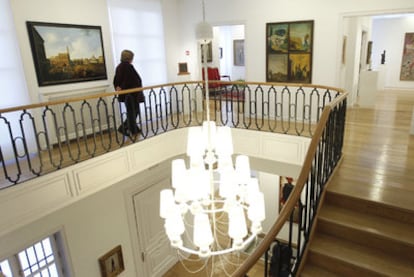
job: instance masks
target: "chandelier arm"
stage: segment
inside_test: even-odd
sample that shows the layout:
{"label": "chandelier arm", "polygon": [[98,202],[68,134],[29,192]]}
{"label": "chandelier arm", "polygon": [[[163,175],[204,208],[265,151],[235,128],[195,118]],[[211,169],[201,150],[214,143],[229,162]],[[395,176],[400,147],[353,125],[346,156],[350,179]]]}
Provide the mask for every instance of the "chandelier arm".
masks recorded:
{"label": "chandelier arm", "polygon": [[[233,266],[237,266],[241,263],[239,262],[240,260],[240,253],[236,252],[238,253],[232,253],[229,255],[223,255],[219,256],[220,259],[225,261],[226,264],[229,264]],[[238,261],[233,263],[232,258],[236,257]]]}
{"label": "chandelier arm", "polygon": [[[220,261],[222,264],[226,264],[226,265],[230,264],[231,266],[235,266],[237,268],[240,264],[240,256],[238,253],[237,257],[238,263],[236,263],[232,262],[230,258],[227,258],[227,255],[223,255],[219,256]],[[227,271],[226,266],[223,266],[223,270],[226,276],[231,276],[232,274]],[[230,257],[236,256],[235,252],[230,255]]]}
{"label": "chandelier arm", "polygon": [[[234,248],[227,248],[229,249],[224,249],[216,251],[211,251],[209,255],[210,256],[214,256],[226,254],[236,251],[235,250]],[[200,255],[200,252],[196,250],[188,248],[188,247],[181,245],[183,246],[178,246],[177,249],[179,249],[190,254],[199,255]],[[245,247],[253,241],[256,237],[256,235],[255,234],[251,234],[242,244],[241,249],[245,248]]]}
{"label": "chandelier arm", "polygon": [[[197,259],[199,260],[193,259],[195,260],[189,259],[180,253],[179,250],[177,250],[179,258],[179,260],[181,264],[187,272],[192,273],[190,274],[195,274],[200,272],[206,268],[207,268],[208,260],[205,260],[204,264],[199,268],[195,270],[192,270],[185,265],[184,261],[189,261],[191,262],[196,261],[200,261],[203,259]],[[181,259],[182,258],[184,259]]]}

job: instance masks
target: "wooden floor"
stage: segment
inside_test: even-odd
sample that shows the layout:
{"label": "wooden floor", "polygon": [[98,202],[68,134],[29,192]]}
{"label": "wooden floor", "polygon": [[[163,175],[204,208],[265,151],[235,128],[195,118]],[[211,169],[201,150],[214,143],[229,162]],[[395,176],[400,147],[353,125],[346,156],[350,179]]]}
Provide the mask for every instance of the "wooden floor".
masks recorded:
{"label": "wooden floor", "polygon": [[328,185],[325,200],[317,217],[316,231],[308,246],[309,253],[300,276],[304,277],[353,276],[399,276],[403,277],[414,276],[414,135],[410,135],[412,116],[414,105],[414,91],[389,91],[377,92],[376,104],[372,109],[354,107],[347,110],[347,118],[343,161]]}
{"label": "wooden floor", "polygon": [[[394,207],[414,213],[414,135],[410,135],[411,122],[414,105],[414,91],[396,91],[388,90],[378,92],[376,103],[372,108],[354,107],[348,107],[347,114],[345,140],[343,152],[344,157],[340,166],[328,187],[328,191],[372,201],[378,202],[390,207]],[[179,263],[164,276],[167,277],[206,276],[227,276],[222,272],[213,274],[209,271],[203,271],[191,274]],[[248,277],[264,277],[263,264],[259,264],[248,273]],[[315,274],[311,276],[332,276],[325,273],[326,275]]]}
{"label": "wooden floor", "polygon": [[[246,256],[226,255],[228,256],[224,259],[218,257],[212,258],[207,261],[200,260],[195,262],[191,261],[186,261],[178,262],[170,271],[166,273],[163,277],[190,277],[201,276],[205,277],[212,276],[218,277],[219,276],[231,276],[231,274],[243,261]],[[249,277],[264,277],[264,263],[259,263],[253,268],[252,268],[248,274]]]}
{"label": "wooden floor", "polygon": [[379,92],[374,108],[370,109],[364,108],[350,108],[347,112],[345,143],[343,151],[344,155],[343,161],[338,172],[329,186],[327,191],[332,191],[375,201],[409,210],[414,211],[414,135],[410,135],[411,122],[414,106],[414,91],[393,91],[389,90]]}

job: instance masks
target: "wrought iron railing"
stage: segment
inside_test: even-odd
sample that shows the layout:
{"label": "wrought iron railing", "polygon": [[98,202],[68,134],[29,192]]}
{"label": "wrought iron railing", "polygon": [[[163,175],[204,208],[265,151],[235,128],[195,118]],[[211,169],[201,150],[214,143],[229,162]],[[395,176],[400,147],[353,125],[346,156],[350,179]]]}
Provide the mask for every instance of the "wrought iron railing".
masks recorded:
{"label": "wrought iron railing", "polygon": [[[0,187],[4,188],[85,160],[173,129],[194,125],[200,125],[205,117],[205,102],[203,84],[199,82],[189,82],[185,83],[174,83],[142,88],[146,97],[145,103],[141,105],[141,116],[137,119],[142,131],[139,136],[125,137],[116,130],[126,116],[123,105],[119,102],[117,93],[106,93],[16,107],[0,110],[0,163],[1,167],[0,180]],[[211,119],[216,121],[218,125],[227,125],[237,128],[251,129],[289,134],[311,136],[315,129],[323,108],[340,94],[340,90],[323,86],[268,83],[220,82],[220,90],[212,90],[210,103]],[[129,93],[136,90],[129,90],[121,93]]]}

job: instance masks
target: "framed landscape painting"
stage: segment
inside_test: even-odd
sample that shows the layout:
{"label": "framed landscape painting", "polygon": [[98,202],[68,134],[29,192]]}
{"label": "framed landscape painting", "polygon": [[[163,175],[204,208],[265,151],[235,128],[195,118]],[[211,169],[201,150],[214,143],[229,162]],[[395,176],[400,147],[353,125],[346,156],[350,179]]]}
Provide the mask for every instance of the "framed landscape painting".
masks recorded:
{"label": "framed landscape painting", "polygon": [[313,41],[313,25],[314,21],[296,21],[292,22],[266,23],[266,82],[283,82],[306,83],[311,83],[312,79],[312,63]]}
{"label": "framed landscape painting", "polygon": [[107,75],[105,61],[101,27],[97,26],[78,25],[54,23],[38,22],[26,22],[32,53],[36,73],[39,86],[44,86],[107,79]]}

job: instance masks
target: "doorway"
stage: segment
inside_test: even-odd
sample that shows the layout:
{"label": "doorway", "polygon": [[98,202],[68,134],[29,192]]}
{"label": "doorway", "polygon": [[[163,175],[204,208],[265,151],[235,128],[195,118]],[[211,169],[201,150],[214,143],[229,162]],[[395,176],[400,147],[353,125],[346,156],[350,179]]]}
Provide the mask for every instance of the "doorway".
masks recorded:
{"label": "doorway", "polygon": [[159,215],[160,195],[160,191],[170,187],[170,182],[168,178],[152,185],[144,190],[140,191],[133,196],[133,200],[135,219],[135,224],[137,228],[137,232],[141,253],[141,258],[146,276],[156,277],[163,274],[178,261],[175,250],[171,248],[170,243],[164,229],[164,221]]}
{"label": "doorway", "polygon": [[[221,75],[228,75],[231,81],[245,80],[245,47],[244,49],[245,41],[245,26],[241,24],[239,25],[219,25],[213,27],[214,38],[213,45],[216,51],[216,55],[213,54],[212,66],[218,67]],[[217,57],[215,60],[213,56]]]}

